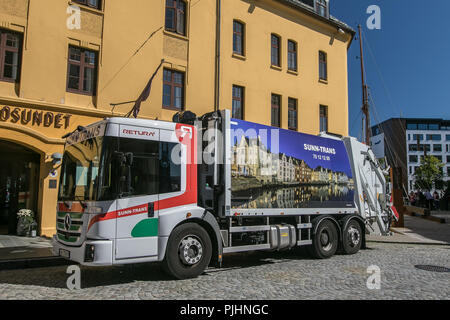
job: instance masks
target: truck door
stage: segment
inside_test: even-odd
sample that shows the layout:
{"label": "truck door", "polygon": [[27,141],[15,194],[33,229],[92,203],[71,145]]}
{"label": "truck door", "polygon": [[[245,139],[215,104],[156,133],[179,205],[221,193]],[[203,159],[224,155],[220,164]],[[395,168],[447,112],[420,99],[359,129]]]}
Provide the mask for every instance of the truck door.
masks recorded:
{"label": "truck door", "polygon": [[[121,189],[126,191],[121,194],[117,202],[116,221],[116,245],[115,256],[116,260],[151,257],[158,255],[158,218],[159,182],[160,130],[151,128],[124,125],[120,125],[119,152],[125,155],[128,159],[127,165],[122,167],[122,184],[126,184],[125,188],[121,185]],[[130,181],[123,182],[125,176]]]}

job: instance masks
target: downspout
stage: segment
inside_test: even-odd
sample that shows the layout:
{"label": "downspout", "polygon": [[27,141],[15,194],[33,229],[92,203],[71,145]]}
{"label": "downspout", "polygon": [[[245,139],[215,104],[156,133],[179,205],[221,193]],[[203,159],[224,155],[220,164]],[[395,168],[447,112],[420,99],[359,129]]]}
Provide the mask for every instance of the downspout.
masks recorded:
{"label": "downspout", "polygon": [[221,55],[220,57],[221,43],[221,0],[216,0],[216,31],[215,66],[215,92],[214,111],[219,110],[220,100],[220,69],[221,65],[220,61]]}

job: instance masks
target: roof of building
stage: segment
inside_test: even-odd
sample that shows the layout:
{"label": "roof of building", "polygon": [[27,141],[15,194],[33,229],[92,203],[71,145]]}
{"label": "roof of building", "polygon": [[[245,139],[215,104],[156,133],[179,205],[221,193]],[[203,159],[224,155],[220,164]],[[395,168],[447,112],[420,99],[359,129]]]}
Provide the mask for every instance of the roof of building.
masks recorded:
{"label": "roof of building", "polygon": [[342,28],[345,31],[352,34],[352,39],[356,32],[356,31],[348,25],[334,17],[330,14],[329,18],[321,16],[316,12],[312,6],[307,4],[305,0],[276,0],[288,4],[304,13],[311,15],[323,21],[336,27]]}
{"label": "roof of building", "polygon": [[380,125],[394,121],[405,121],[408,125],[408,123],[433,124],[439,124],[447,126],[450,126],[450,120],[439,118],[404,118],[394,117],[383,121],[371,127],[372,129],[377,127]]}

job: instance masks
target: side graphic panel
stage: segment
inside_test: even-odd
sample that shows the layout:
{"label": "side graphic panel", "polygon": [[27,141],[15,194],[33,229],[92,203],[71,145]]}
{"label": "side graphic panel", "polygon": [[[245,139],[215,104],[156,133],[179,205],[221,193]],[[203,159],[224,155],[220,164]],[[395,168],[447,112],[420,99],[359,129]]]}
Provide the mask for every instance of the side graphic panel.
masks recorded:
{"label": "side graphic panel", "polygon": [[354,183],[350,163],[344,143],[340,141],[262,125],[240,120],[232,119],[231,123],[232,185],[232,208],[248,209],[259,208],[343,208],[354,207]]}

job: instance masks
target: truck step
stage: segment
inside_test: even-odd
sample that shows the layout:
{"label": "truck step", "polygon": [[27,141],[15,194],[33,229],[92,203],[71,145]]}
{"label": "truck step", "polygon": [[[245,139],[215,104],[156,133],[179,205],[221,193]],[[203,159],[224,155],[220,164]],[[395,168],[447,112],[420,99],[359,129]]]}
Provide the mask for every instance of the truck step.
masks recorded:
{"label": "truck step", "polygon": [[243,246],[229,247],[223,248],[223,253],[243,252],[246,251],[253,251],[260,250],[271,249],[271,245],[269,244],[260,244],[258,245],[249,245]]}
{"label": "truck step", "polygon": [[299,246],[310,245],[312,244],[312,240],[300,240],[302,241],[297,241],[297,245]]}
{"label": "truck step", "polygon": [[270,230],[270,226],[268,225],[260,225],[256,226],[248,226],[234,227],[230,227],[230,233],[249,232],[268,231]]}
{"label": "truck step", "polygon": [[312,228],[312,223],[303,223],[301,224],[297,224],[297,228],[300,229],[308,229]]}

